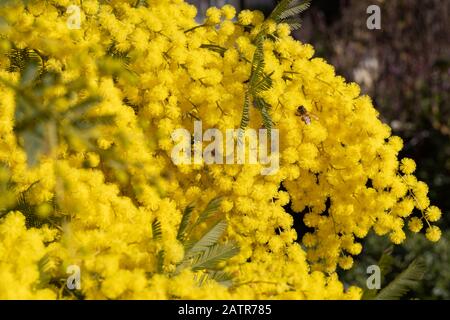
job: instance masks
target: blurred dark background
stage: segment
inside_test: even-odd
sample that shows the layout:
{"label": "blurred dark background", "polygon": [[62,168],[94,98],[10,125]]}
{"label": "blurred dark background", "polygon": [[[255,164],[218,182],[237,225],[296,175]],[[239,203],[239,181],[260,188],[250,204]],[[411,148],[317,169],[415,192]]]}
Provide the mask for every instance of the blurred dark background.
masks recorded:
{"label": "blurred dark background", "polygon": [[[423,257],[428,264],[428,271],[422,284],[409,296],[421,299],[450,299],[450,107],[449,103],[450,81],[450,0],[313,0],[311,8],[303,14],[303,27],[294,34],[300,41],[310,43],[316,48],[316,56],[324,58],[336,67],[336,72],[349,80],[359,83],[363,93],[371,96],[382,119],[392,127],[394,134],[403,137],[405,145],[401,155],[415,159],[418,165],[417,176],[429,185],[431,201],[443,210],[443,218],[439,225],[443,231],[443,236],[438,244],[431,244],[421,235],[410,235],[405,244],[395,247],[394,253],[396,264],[393,272],[403,270],[414,257]],[[389,245],[388,239],[371,235],[365,241],[365,249],[352,272],[341,275],[347,283],[357,283],[364,288],[367,266],[376,262],[383,252]],[[277,0],[190,0],[200,8],[198,20],[202,20],[202,13],[210,6],[221,6],[229,2],[238,9],[259,9],[267,15],[275,6]],[[381,8],[381,30],[369,30],[366,25],[367,17],[367,7],[375,4]]]}

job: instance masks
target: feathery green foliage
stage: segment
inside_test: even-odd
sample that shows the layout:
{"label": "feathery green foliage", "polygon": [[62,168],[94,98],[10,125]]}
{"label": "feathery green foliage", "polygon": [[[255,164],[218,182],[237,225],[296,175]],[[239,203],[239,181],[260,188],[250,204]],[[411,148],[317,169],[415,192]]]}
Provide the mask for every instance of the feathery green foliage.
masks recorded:
{"label": "feathery green foliage", "polygon": [[182,219],[180,224],[179,227],[177,235],[177,240],[184,242],[186,234],[187,229],[189,225],[189,223],[191,219],[194,208],[195,207],[191,204],[186,207],[183,213]]}
{"label": "feathery green foliage", "polygon": [[[251,71],[248,83],[248,87],[244,97],[244,102],[238,138],[238,144],[243,143],[242,138],[250,120],[250,109],[251,101],[253,101],[253,105],[260,113],[263,120],[263,125],[268,131],[269,136],[274,125],[270,115],[270,105],[261,97],[261,93],[268,90],[272,87],[272,73],[267,75],[264,71],[265,64],[264,57],[264,41],[267,39],[273,39],[274,37],[267,34],[264,28],[256,36],[254,40],[255,50],[251,64]],[[278,23],[285,23],[289,25],[292,30],[301,28],[301,20],[296,16],[309,8],[310,1],[281,0],[269,16],[268,20],[272,20]]]}
{"label": "feathery green foliage", "polygon": [[50,272],[52,268],[52,265],[48,254],[45,254],[38,262],[38,271],[40,275],[39,279],[40,279],[39,287],[45,287],[52,279]]}
{"label": "feathery green foliage", "polygon": [[[208,222],[219,209],[222,198],[218,197],[211,200],[195,221],[191,223],[194,207],[192,204],[185,208],[178,231],[177,239],[182,242],[185,248],[184,258],[177,266],[175,273],[179,273],[184,269],[189,269],[195,272],[202,272],[197,278],[199,286],[210,280],[214,280],[224,285],[229,286],[232,282],[232,276],[220,270],[218,264],[231,258],[239,252],[239,248],[235,242],[218,243],[226,229],[227,225],[226,220],[219,220],[214,223],[211,223],[209,228],[204,231],[196,241],[189,236],[195,228],[204,222]],[[162,270],[162,264],[157,268]]]}
{"label": "feathery green foliage", "polygon": [[212,44],[203,44],[199,47],[202,48],[207,49],[211,51],[219,53],[222,57],[224,56],[225,52],[227,49],[218,45]]}
{"label": "feathery green foliage", "polygon": [[233,280],[232,276],[228,273],[221,271],[208,271],[198,276],[200,277],[197,277],[198,284],[201,286],[202,285],[209,280],[213,280],[226,287],[231,287],[233,284]]}
{"label": "feathery green foliage", "polygon": [[[272,73],[267,75],[264,71],[265,64],[264,57],[264,41],[267,39],[275,40],[276,38],[266,32],[265,28],[263,28],[255,37],[253,41],[256,48],[251,62],[241,55],[241,59],[251,63],[251,70],[248,82],[247,90],[245,90],[243,107],[238,136],[238,144],[242,144],[245,131],[250,121],[250,106],[253,105],[260,113],[263,121],[263,125],[267,130],[270,136],[273,124],[270,114],[270,105],[261,97],[261,93],[268,90],[272,87]],[[272,20],[278,23],[285,23],[289,25],[292,30],[299,29],[301,26],[300,19],[296,16],[309,8],[310,1],[281,0],[269,16],[268,20]],[[202,44],[201,47],[220,54],[223,58],[226,49],[218,45],[212,44]],[[204,25],[200,25],[185,31],[186,33]]]}
{"label": "feathery green foliage", "polygon": [[188,243],[186,247],[185,258],[190,258],[196,254],[201,253],[205,251],[210,247],[216,244],[226,229],[227,225],[226,221],[222,220],[213,225],[213,227],[208,230],[202,236],[199,240],[193,243]]}
{"label": "feathery green foliage", "polygon": [[252,61],[250,77],[249,78],[248,87],[244,99],[244,103],[238,138],[238,142],[239,144],[243,143],[242,138],[250,120],[250,101],[253,100],[253,105],[258,109],[262,116],[263,120],[263,125],[268,130],[269,135],[272,128],[272,121],[269,113],[270,105],[266,103],[260,95],[263,91],[269,90],[272,86],[271,74],[265,74],[264,70],[265,64],[263,47],[266,36],[264,32],[260,32],[256,37],[254,42],[256,46]]}
{"label": "feathery green foliage", "polygon": [[426,267],[424,262],[420,259],[414,259],[411,263],[405,270],[398,275],[395,279],[379,292],[375,298],[377,300],[395,300],[399,299],[410,290],[415,288],[423,277],[426,271]]}
{"label": "feathery green foliage", "polygon": [[162,273],[164,270],[164,264],[165,252],[166,251],[162,250],[158,252],[157,259],[157,271],[158,273]]}
{"label": "feathery green foliage", "polygon": [[134,6],[136,8],[140,7],[141,6],[146,6],[146,0],[136,0],[136,2]]}
{"label": "feathery green foliage", "polygon": [[44,62],[42,58],[36,50],[26,48],[20,49],[13,48],[7,55],[10,60],[10,65],[8,71],[13,72],[17,71],[22,72],[25,68],[30,63],[38,68],[40,74],[44,71]]}
{"label": "feathery green foliage", "polygon": [[211,200],[207,205],[205,209],[201,212],[198,218],[193,227],[195,227],[194,228],[202,223],[212,216],[213,214],[217,212],[220,206],[222,199],[222,197],[216,197]]}
{"label": "feathery green foliage", "polygon": [[[16,84],[0,77],[0,82],[14,90],[16,102],[15,115],[16,122],[14,127],[14,131],[18,138],[19,145],[23,147],[27,155],[27,163],[31,167],[37,164],[41,155],[52,155],[59,141],[65,141],[72,150],[78,150],[81,145],[90,150],[99,150],[95,143],[99,133],[96,129],[99,126],[110,124],[114,121],[114,115],[94,115],[90,112],[101,100],[100,96],[92,95],[82,100],[78,98],[80,90],[86,90],[86,86],[81,80],[75,80],[65,84],[58,73],[47,72],[43,66],[42,59],[38,61],[38,55],[29,53],[34,51],[24,49],[19,51],[13,49],[10,56],[14,57],[11,66],[20,72],[20,81]],[[49,97],[47,92],[51,92],[51,88],[59,85],[63,85],[71,89],[62,96],[53,95]],[[74,104],[65,111],[59,111],[56,105],[62,100]]]}
{"label": "feathery green foliage", "polygon": [[[395,277],[395,279],[381,289],[379,290],[375,289],[365,290],[361,299],[368,300],[398,300],[410,290],[415,288],[423,277],[426,270],[426,266],[424,262],[421,258],[417,258],[410,263],[408,267]],[[387,275],[391,272],[394,262],[394,258],[392,257],[393,247],[391,246],[384,251],[377,264],[380,268],[380,283],[383,284]]]}
{"label": "feathery green foliage", "polygon": [[[393,256],[392,258],[393,247],[391,246],[385,250],[381,256],[377,264],[380,268],[380,283],[383,284],[385,280],[386,275],[387,275],[391,272],[393,263]],[[375,299],[376,295],[377,295],[378,289],[366,289],[368,290],[364,290],[362,298],[364,300],[370,300]]]}
{"label": "feathery green foliage", "polygon": [[261,88],[255,85],[260,83],[264,75],[264,69],[265,65],[263,45],[266,38],[264,32],[260,32],[255,38],[254,43],[256,47],[254,53],[251,68],[251,72],[249,82],[249,90],[253,96],[259,93]]}
{"label": "feathery green foliage", "polygon": [[271,106],[267,103],[266,104],[265,100],[257,96],[254,100],[254,105],[256,109],[260,111],[263,121],[264,128],[265,127],[268,131],[269,136],[271,133],[271,129],[273,125],[273,122],[270,116],[269,111]]}
{"label": "feathery green foliage", "polygon": [[281,0],[272,12],[268,18],[273,20],[277,23],[285,23],[290,26],[291,30],[295,30],[301,28],[301,19],[297,16],[302,13],[308,9],[310,5],[310,0],[303,1],[295,0]]}
{"label": "feathery green foliage", "polygon": [[156,240],[161,240],[162,238],[162,233],[161,224],[159,220],[155,219],[152,224],[152,231],[153,239]]}
{"label": "feathery green foliage", "polygon": [[245,92],[244,99],[244,103],[243,107],[242,114],[238,136],[238,143],[240,144],[242,143],[243,135],[249,123],[250,119],[249,113],[250,101],[250,97],[248,92]]}
{"label": "feathery green foliage", "polygon": [[378,264],[380,268],[381,274],[381,283],[383,283],[385,279],[386,275],[387,275],[392,271],[392,267],[394,262],[394,258],[392,257],[393,247],[394,246],[391,246],[385,250],[382,255],[380,259]]}
{"label": "feathery green foliage", "polygon": [[[152,232],[153,240],[156,241],[160,241],[162,238],[162,230],[160,221],[157,219],[155,219],[152,224]],[[162,274],[164,265],[165,252],[164,250],[160,250],[157,255],[157,272]]]}
{"label": "feathery green foliage", "polygon": [[218,263],[226,260],[234,256],[239,252],[239,248],[237,247],[235,243],[231,243],[221,244],[216,243],[204,249],[200,254],[196,255],[192,262],[191,266],[192,270],[196,271],[206,269],[212,269],[216,267]]}

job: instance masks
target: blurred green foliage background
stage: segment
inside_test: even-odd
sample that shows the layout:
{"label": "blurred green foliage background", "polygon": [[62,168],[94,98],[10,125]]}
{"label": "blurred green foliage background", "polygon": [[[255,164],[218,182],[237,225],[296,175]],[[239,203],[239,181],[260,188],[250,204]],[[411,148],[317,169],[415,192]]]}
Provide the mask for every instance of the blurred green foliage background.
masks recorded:
{"label": "blurred green foliage background", "polygon": [[[316,50],[316,55],[324,58],[336,67],[336,71],[350,81],[359,83],[363,93],[371,96],[382,119],[392,127],[393,133],[403,138],[406,145],[401,155],[415,159],[418,165],[417,176],[430,186],[430,200],[442,209],[443,217],[439,225],[443,231],[443,238],[436,244],[431,244],[421,234],[415,235],[411,234],[403,245],[395,247],[393,253],[395,263],[391,277],[403,269],[416,257],[422,257],[427,265],[427,272],[421,286],[404,298],[435,299],[450,299],[450,110],[450,1],[429,0],[312,0],[312,6],[303,16],[303,26],[295,35],[297,39],[312,44]],[[372,235],[365,239],[365,248],[352,271],[341,274],[347,284],[357,283],[364,289],[367,277],[366,267],[377,262],[384,250],[390,246],[388,239]],[[231,3],[239,9],[258,9],[268,14],[278,1],[271,0],[189,0],[199,6],[199,19],[207,6]],[[381,8],[381,30],[369,30],[366,25],[367,17],[367,7],[375,4]]]}

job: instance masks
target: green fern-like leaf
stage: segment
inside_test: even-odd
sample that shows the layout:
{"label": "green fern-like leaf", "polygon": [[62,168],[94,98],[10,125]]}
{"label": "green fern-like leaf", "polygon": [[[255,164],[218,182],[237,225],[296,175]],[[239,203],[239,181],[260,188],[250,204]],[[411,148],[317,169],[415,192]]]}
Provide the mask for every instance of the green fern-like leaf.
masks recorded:
{"label": "green fern-like leaf", "polygon": [[222,200],[222,197],[216,197],[209,202],[206,207],[200,214],[195,224],[195,225],[199,225],[205,221],[218,211],[219,208]]}
{"label": "green fern-like leaf", "polygon": [[44,62],[41,56],[35,50],[27,48],[22,49],[18,49],[14,48],[7,54],[10,60],[10,64],[9,71],[14,72],[18,71],[19,72],[23,72],[26,67],[31,64],[37,66],[38,74],[42,73],[44,69]]}
{"label": "green fern-like leaf", "polygon": [[51,276],[52,271],[54,271],[57,266],[56,264],[48,254],[45,254],[37,263],[39,275],[39,280],[38,287],[41,288],[45,288],[50,283],[52,279],[52,274]]}
{"label": "green fern-like leaf", "polygon": [[238,143],[242,143],[243,135],[245,131],[245,130],[248,126],[250,119],[250,114],[249,116],[250,110],[250,98],[248,93],[245,93],[243,110],[241,119],[239,132],[238,137]]}
{"label": "green fern-like leaf", "polygon": [[254,99],[254,103],[255,107],[260,111],[263,121],[263,125],[267,130],[268,135],[270,135],[273,126],[273,122],[269,113],[270,106],[269,104],[265,102],[263,98],[258,97]]}
{"label": "green fern-like leaf", "polygon": [[290,3],[292,4],[279,15],[280,19],[283,20],[300,14],[307,10],[310,6],[310,1],[305,1],[305,2],[297,4],[294,3],[296,2]]}
{"label": "green fern-like leaf", "polygon": [[[381,256],[377,264],[380,268],[380,283],[384,285],[384,280],[387,274],[391,273],[393,262],[394,264],[394,259],[392,256],[393,247],[391,246],[385,250]],[[370,300],[375,299],[376,295],[377,295],[378,289],[368,289],[363,292],[362,300]]]}
{"label": "green fern-like leaf", "polygon": [[228,288],[232,286],[233,284],[233,279],[232,275],[223,271],[208,271],[197,277],[198,286],[203,286],[206,282],[210,281],[214,281]]}
{"label": "green fern-like leaf", "polygon": [[209,279],[213,280],[226,287],[231,287],[233,284],[233,279],[232,275],[226,272],[222,271],[214,271],[209,273],[208,272]]}
{"label": "green fern-like leaf", "polygon": [[[266,38],[265,33],[259,33],[255,39],[255,44],[256,48],[253,56],[251,70],[251,74],[249,80],[248,89],[244,98],[244,103],[239,132],[238,135],[238,144],[242,144],[244,134],[250,120],[250,99],[253,99],[254,105],[256,100],[262,100],[262,98],[258,97],[261,92],[268,90],[272,87],[272,81],[271,77],[273,73],[267,74],[264,73],[264,68],[265,66],[263,45]],[[272,125],[272,121],[269,112],[268,104],[264,102],[264,106],[260,108],[256,107],[261,113],[266,127],[271,131]],[[262,104],[262,102],[256,102],[256,104]]]}
{"label": "green fern-like leaf", "polygon": [[145,6],[146,4],[146,0],[137,0],[134,6],[136,8],[140,7],[141,6]]}
{"label": "green fern-like leaf", "polygon": [[277,22],[279,22],[281,18],[281,16],[289,7],[295,0],[281,0],[270,14],[269,19],[271,19]]}
{"label": "green fern-like leaf", "polygon": [[[272,128],[273,124],[269,111],[270,107],[260,96],[263,91],[269,90],[272,86],[272,74],[265,74],[264,69],[265,65],[264,56],[264,42],[266,39],[271,40],[276,40],[276,36],[268,35],[264,29],[258,33],[253,42],[256,47],[253,56],[251,64],[251,73],[249,79],[247,92],[244,98],[244,103],[238,138],[238,143],[243,143],[242,139],[249,122],[249,115],[250,101],[253,100],[254,105],[260,112],[263,119],[264,127],[268,129],[269,133]],[[310,1],[287,0],[281,0],[269,16],[269,20],[273,20],[277,23],[285,23],[289,25],[292,30],[300,29],[301,25],[301,20],[297,15],[308,9],[310,5]]]}
{"label": "green fern-like leaf", "polygon": [[220,244],[216,243],[208,247],[198,255],[194,257],[191,267],[192,270],[196,271],[204,269],[211,269],[216,268],[217,264],[234,256],[239,252],[239,249],[234,242],[229,242],[224,244]]}
{"label": "green fern-like leaf", "polygon": [[63,85],[70,89],[65,96],[68,104],[72,102],[72,97],[78,97],[80,90],[86,89],[84,82],[79,80],[75,80],[69,83],[63,83],[61,75],[51,72],[42,72],[42,66],[31,54],[22,50],[13,53],[16,65],[20,73],[20,79],[17,84],[0,77],[0,81],[15,91],[15,121],[14,132],[19,143],[26,153],[28,166],[32,167],[37,164],[41,155],[52,155],[59,141],[66,141],[72,147],[70,143],[72,137],[77,137],[84,145],[87,150],[98,149],[92,142],[98,138],[98,130],[94,130],[97,126],[113,124],[114,115],[89,115],[88,111],[94,107],[101,100],[99,96],[89,97],[63,112],[58,112],[54,105],[55,99],[44,99],[44,93],[46,89],[58,84]]}
{"label": "green fern-like leaf", "polygon": [[392,257],[393,247],[391,246],[384,250],[384,251],[378,263],[381,273],[381,283],[383,283],[385,279],[386,275],[387,275],[392,271],[392,267],[394,263],[394,258]]}
{"label": "green fern-like leaf", "polygon": [[281,22],[288,24],[291,30],[291,31],[298,30],[302,27],[302,20],[298,17],[292,17],[284,20]]}
{"label": "green fern-like leaf", "polygon": [[269,90],[272,86],[272,81],[271,76],[272,76],[274,72],[269,73],[271,74],[264,74],[264,73],[258,78],[256,83],[252,84],[250,88],[252,95],[256,96],[260,94],[263,91]]}
{"label": "green fern-like leaf", "polygon": [[81,117],[94,106],[102,101],[101,97],[97,96],[90,96],[84,100],[79,102],[73,106],[63,113],[63,116],[67,119],[76,119]]}
{"label": "green fern-like leaf", "polygon": [[161,240],[162,238],[162,231],[161,224],[159,220],[155,219],[152,224],[152,231],[153,239],[156,240]]}
{"label": "green fern-like leaf", "polygon": [[166,251],[162,250],[158,252],[157,259],[157,269],[158,273],[162,273],[163,271],[164,264],[165,252]]}
{"label": "green fern-like leaf", "polygon": [[[193,225],[189,227],[194,206],[191,203],[184,211],[177,236],[178,240],[183,242],[185,249],[184,259],[177,265],[174,274],[178,274],[185,269],[189,269],[196,273],[195,278],[200,287],[208,281],[215,281],[224,286],[232,286],[232,276],[217,269],[218,263],[226,260],[237,254],[239,250],[238,246],[233,242],[226,242],[219,245],[219,241],[226,229],[227,225],[226,220],[221,220],[215,223],[202,234],[199,239],[195,241],[189,238],[193,230],[200,224],[209,220],[218,211],[222,198],[218,197],[211,200],[206,207],[201,213]],[[162,273],[163,269],[164,251],[158,253],[158,271]]]}
{"label": "green fern-like leaf", "polygon": [[203,44],[199,47],[202,48],[207,49],[214,52],[218,53],[223,57],[227,49],[218,45],[212,44]]}
{"label": "green fern-like leaf", "polygon": [[[162,231],[161,224],[159,220],[155,219],[152,224],[152,234],[154,241],[158,241],[162,239]],[[157,271],[158,273],[162,273],[164,264],[165,252],[164,250],[160,250],[157,255]]]}
{"label": "green fern-like leaf", "polygon": [[183,213],[182,220],[181,220],[177,235],[177,239],[182,242],[184,242],[186,234],[187,228],[188,230],[189,223],[191,219],[194,206],[191,204],[186,207]]}
{"label": "green fern-like leaf", "polygon": [[258,83],[260,82],[264,75],[264,69],[265,65],[264,56],[263,44],[264,44],[265,37],[264,33],[261,33],[256,36],[255,41],[255,46],[256,46],[252,61],[251,72],[249,83],[250,91]]}
{"label": "green fern-like leaf", "polygon": [[116,115],[101,115],[97,116],[86,116],[80,119],[78,119],[72,122],[72,126],[78,129],[82,130],[86,130],[93,129],[94,127],[106,125],[110,125],[114,124],[115,116]]}
{"label": "green fern-like leaf", "polygon": [[227,225],[226,221],[222,220],[213,225],[213,227],[206,231],[202,237],[198,241],[194,243],[189,245],[186,249],[185,257],[190,258],[197,254],[207,250],[211,246],[215,245],[226,229]]}
{"label": "green fern-like leaf", "polygon": [[423,277],[426,271],[426,266],[424,262],[420,259],[415,259],[407,268],[407,269],[400,273],[395,279],[379,292],[375,298],[377,300],[397,300],[399,299],[410,290],[415,288]]}
{"label": "green fern-like leaf", "polygon": [[277,23],[285,23],[290,26],[291,30],[295,30],[301,28],[301,20],[297,16],[309,8],[310,4],[310,0],[305,1],[291,0],[281,0],[278,4],[269,17],[269,19],[273,20]]}

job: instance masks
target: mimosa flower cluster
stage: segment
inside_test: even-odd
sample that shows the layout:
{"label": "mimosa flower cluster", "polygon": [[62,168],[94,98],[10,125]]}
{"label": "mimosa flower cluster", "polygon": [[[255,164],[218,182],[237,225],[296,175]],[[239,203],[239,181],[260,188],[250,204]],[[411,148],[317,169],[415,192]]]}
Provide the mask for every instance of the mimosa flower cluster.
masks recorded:
{"label": "mimosa flower cluster", "polygon": [[[336,75],[333,67],[314,55],[313,47],[293,39],[288,25],[266,20],[261,12],[245,10],[238,14],[233,7],[210,8],[202,25],[195,22],[196,8],[180,0],[147,0],[146,5],[136,6],[136,0],[60,0],[32,1],[12,1],[0,6],[0,162],[5,169],[0,173],[17,200],[14,205],[2,193],[0,227],[0,298],[171,299],[360,299],[362,290],[354,286],[345,289],[335,270],[352,268],[353,260],[363,249],[359,240],[373,230],[379,235],[388,235],[394,244],[403,243],[408,230],[423,233],[430,241],[439,241],[440,231],[434,224],[442,214],[427,198],[428,186],[413,175],[416,165],[412,159],[397,159],[403,143],[380,118],[369,97],[360,95],[359,86]],[[265,73],[271,75],[272,87],[263,93],[275,127],[279,130],[279,170],[273,175],[261,175],[262,164],[175,165],[171,160],[172,132],[181,127],[193,132],[194,121],[202,120],[203,129],[216,128],[224,132],[239,127],[246,88],[255,47],[253,40],[262,29],[269,35],[264,41]],[[184,255],[183,245],[176,239],[184,208],[194,202],[200,209],[215,197],[222,197],[219,215],[229,223],[224,239],[237,241],[240,253],[224,262],[222,268],[233,275],[233,285],[226,287],[212,280],[199,285],[195,270],[174,271]],[[18,134],[18,107],[28,102],[17,98],[21,91],[14,89],[23,79],[23,69],[14,65],[13,50],[33,53],[39,58],[41,76],[55,73],[60,81],[37,92],[38,106],[51,106],[51,121],[43,116],[42,136],[58,138],[45,140],[37,164],[31,166],[24,146],[34,128]],[[58,117],[93,95],[102,98],[84,117],[114,117],[112,122],[102,123],[85,134],[70,132],[67,117]],[[81,271],[81,290],[74,293],[65,287],[66,267],[77,264]],[[81,14],[81,29],[68,29],[66,7],[78,4]],[[293,217],[285,211],[289,205],[311,231],[300,235],[293,227]],[[262,117],[252,106],[248,128],[262,129]],[[161,225],[161,239],[153,238],[151,225],[157,219]],[[302,105],[312,118],[306,122],[296,111]],[[162,269],[158,269],[158,254],[163,248]],[[198,230],[209,228],[204,222]]]}

